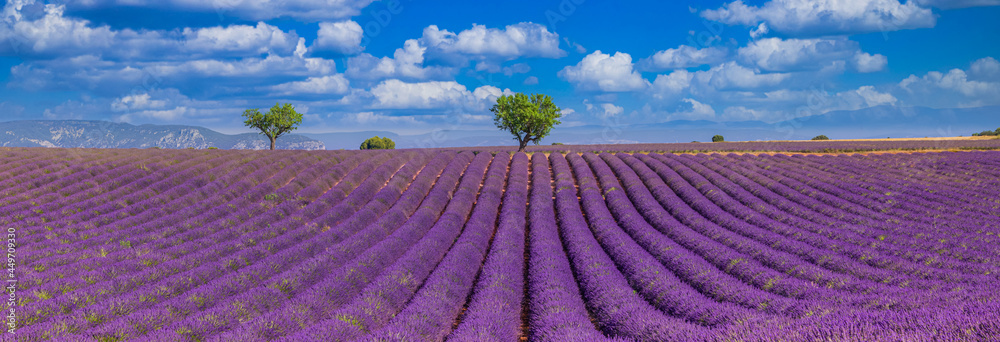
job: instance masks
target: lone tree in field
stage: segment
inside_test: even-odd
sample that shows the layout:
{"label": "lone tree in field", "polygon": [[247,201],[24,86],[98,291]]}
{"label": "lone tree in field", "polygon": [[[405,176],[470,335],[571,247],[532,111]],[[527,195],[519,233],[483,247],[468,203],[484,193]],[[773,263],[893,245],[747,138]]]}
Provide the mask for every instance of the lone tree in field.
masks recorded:
{"label": "lone tree in field", "polygon": [[386,137],[381,137],[375,136],[364,141],[360,146],[360,150],[379,149],[395,149],[395,143],[390,138]]}
{"label": "lone tree in field", "polygon": [[498,98],[496,104],[490,109],[495,115],[494,122],[497,127],[514,135],[514,139],[519,143],[519,152],[523,152],[529,141],[538,144],[540,139],[548,135],[553,126],[561,123],[558,119],[562,116],[560,108],[553,104],[551,97],[541,94],[526,95],[521,93],[511,95],[504,95]]}
{"label": "lone tree in field", "polygon": [[819,135],[815,137],[810,140],[816,141],[825,140],[830,140],[827,136],[823,135]]}
{"label": "lone tree in field", "polygon": [[281,136],[296,129],[302,120],[302,114],[296,112],[293,105],[289,103],[282,105],[276,103],[274,107],[270,108],[266,113],[261,114],[258,108],[246,109],[242,116],[246,119],[244,123],[247,127],[255,128],[270,139],[270,150],[276,149],[276,139]]}
{"label": "lone tree in field", "polygon": [[723,136],[721,135],[716,135],[712,137],[712,142],[723,142],[725,141]]}

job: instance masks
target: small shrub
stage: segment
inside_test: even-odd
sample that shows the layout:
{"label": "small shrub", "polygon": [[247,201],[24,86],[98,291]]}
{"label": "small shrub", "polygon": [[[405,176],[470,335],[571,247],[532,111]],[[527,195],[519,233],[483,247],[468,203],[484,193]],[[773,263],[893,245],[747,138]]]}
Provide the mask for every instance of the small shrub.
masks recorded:
{"label": "small shrub", "polygon": [[810,140],[816,141],[823,140],[830,140],[827,136],[823,135],[819,135],[815,137]]}
{"label": "small shrub", "polygon": [[206,149],[213,150],[217,150],[220,148],[212,146],[210,147],[209,147]]}
{"label": "small shrub", "polygon": [[564,145],[563,143],[555,142],[550,145]]}
{"label": "small shrub", "polygon": [[396,144],[392,140],[387,137],[381,137],[375,136],[364,141],[360,146],[360,150],[381,149],[394,149]]}
{"label": "small shrub", "polygon": [[712,142],[723,142],[725,141],[723,136],[721,135],[716,135],[712,137]]}

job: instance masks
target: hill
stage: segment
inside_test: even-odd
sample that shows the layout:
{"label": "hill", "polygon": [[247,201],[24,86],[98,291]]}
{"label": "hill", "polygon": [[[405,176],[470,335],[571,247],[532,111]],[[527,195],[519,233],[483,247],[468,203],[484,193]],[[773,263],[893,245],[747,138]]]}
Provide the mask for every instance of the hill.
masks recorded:
{"label": "hill", "polygon": [[[91,148],[187,148],[191,147],[201,149],[212,147],[223,149],[252,149],[257,150],[269,148],[269,141],[262,135],[251,133],[228,135],[203,127],[179,125],[135,125],[102,121],[67,120],[61,121],[34,120],[36,121],[22,121],[0,122],[0,146],[15,147],[68,147]],[[278,139],[277,149],[321,150],[326,148],[323,143],[300,135],[289,135]]]}

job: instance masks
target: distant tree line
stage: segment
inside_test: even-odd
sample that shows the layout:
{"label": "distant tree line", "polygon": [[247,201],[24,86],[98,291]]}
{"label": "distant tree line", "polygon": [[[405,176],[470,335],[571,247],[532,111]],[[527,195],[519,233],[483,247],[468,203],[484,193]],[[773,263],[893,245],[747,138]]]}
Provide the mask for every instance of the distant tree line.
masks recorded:
{"label": "distant tree line", "polygon": [[990,131],[988,130],[978,133],[973,133],[972,136],[1000,136],[1000,128],[998,128],[994,131]]}

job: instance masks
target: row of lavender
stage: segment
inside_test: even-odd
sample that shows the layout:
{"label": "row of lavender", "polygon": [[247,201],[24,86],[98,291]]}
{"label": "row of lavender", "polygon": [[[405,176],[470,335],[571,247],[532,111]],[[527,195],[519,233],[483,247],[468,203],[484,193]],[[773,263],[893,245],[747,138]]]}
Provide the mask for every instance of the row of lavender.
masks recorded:
{"label": "row of lavender", "polygon": [[453,152],[353,152],[80,151],[0,154],[3,223],[19,230],[18,340],[455,340],[665,340],[988,340],[1000,337],[998,281],[1000,216],[999,152],[819,156],[608,154],[524,154]]}
{"label": "row of lavender", "polygon": [[[528,153],[536,152],[581,153],[586,152],[630,152],[644,153],[648,152],[669,153],[749,152],[787,152],[810,153],[838,153],[884,151],[964,150],[1000,150],[1000,139],[990,138],[985,139],[921,140],[893,140],[841,141],[834,140],[820,141],[758,141],[707,143],[670,143],[624,144],[566,145],[553,145],[527,146]],[[517,151],[517,146],[499,146],[481,147],[449,148],[451,150],[461,150],[495,152],[502,151],[510,153]]]}

